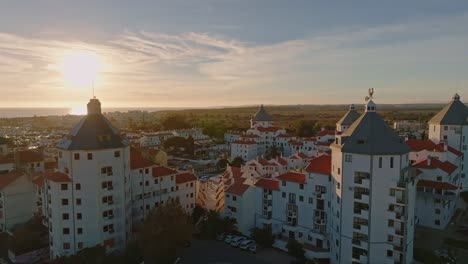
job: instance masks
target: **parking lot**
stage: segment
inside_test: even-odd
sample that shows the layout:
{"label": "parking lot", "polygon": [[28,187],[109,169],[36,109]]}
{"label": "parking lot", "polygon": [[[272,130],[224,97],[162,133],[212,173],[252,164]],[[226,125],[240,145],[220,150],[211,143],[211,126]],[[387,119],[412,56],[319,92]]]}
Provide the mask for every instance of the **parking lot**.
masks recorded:
{"label": "parking lot", "polygon": [[181,259],[180,263],[185,264],[201,264],[199,263],[208,264],[233,264],[240,263],[245,264],[249,263],[272,264],[286,264],[295,259],[283,252],[272,249],[259,249],[256,254],[232,247],[222,241],[210,240],[198,240],[194,239],[190,247],[184,249],[180,257]]}

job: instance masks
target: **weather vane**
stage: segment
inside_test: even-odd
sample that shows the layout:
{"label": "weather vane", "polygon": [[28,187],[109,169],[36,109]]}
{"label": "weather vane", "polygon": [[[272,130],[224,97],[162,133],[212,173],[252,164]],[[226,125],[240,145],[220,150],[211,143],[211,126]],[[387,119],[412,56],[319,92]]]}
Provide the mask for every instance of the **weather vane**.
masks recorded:
{"label": "weather vane", "polygon": [[373,98],[374,90],[374,88],[369,88],[368,91],[369,95],[365,97],[365,101],[368,101]]}

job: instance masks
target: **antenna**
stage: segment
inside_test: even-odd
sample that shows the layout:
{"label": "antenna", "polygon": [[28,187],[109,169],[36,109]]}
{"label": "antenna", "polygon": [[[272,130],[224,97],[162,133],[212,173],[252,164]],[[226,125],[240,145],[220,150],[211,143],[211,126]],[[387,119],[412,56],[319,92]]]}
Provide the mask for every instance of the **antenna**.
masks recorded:
{"label": "antenna", "polygon": [[95,96],[95,95],[94,80],[92,82],[92,91],[93,99],[97,98]]}

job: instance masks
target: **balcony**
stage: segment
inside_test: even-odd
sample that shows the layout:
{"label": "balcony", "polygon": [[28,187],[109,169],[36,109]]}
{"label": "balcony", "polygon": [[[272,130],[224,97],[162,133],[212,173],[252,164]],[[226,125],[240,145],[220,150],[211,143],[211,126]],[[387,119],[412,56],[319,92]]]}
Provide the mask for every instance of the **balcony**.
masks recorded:
{"label": "balcony", "polygon": [[367,250],[368,245],[367,240],[363,238],[353,238],[352,240],[352,244],[356,246],[363,247],[361,248],[366,248]]}
{"label": "balcony", "polygon": [[319,193],[316,193],[316,199],[325,199],[325,194],[321,192],[317,192]]}
{"label": "balcony", "polygon": [[365,188],[369,188],[370,186],[370,181],[369,179],[361,178],[355,178],[354,182],[356,186],[364,187]]}
{"label": "balcony", "polygon": [[354,196],[355,200],[362,203],[367,204],[369,204],[369,194],[367,193],[355,193]]}
{"label": "balcony", "polygon": [[323,226],[326,224],[326,220],[324,218],[320,217],[315,217],[314,220],[314,222],[316,225]]}
{"label": "balcony", "polygon": [[367,219],[369,218],[369,213],[367,209],[361,208],[357,208],[355,209],[354,210],[354,214],[362,218]]}
{"label": "balcony", "polygon": [[354,262],[365,263],[367,263],[368,257],[364,255],[357,254],[353,254],[352,257]]}
{"label": "balcony", "polygon": [[268,200],[272,200],[272,195],[270,194],[263,194],[263,199]]}

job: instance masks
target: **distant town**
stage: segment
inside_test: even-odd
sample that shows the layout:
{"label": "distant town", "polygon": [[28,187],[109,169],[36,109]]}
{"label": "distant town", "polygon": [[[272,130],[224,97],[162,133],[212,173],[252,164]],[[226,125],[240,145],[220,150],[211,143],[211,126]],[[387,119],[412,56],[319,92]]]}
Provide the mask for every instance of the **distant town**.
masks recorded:
{"label": "distant town", "polygon": [[[267,255],[271,248],[280,249],[277,258],[287,262],[295,259],[316,263],[459,263],[468,257],[468,217],[466,213],[468,198],[467,156],[468,110],[456,93],[442,109],[387,111],[382,115],[371,88],[363,105],[352,104],[320,119],[299,118],[290,107],[290,115],[271,114],[269,107],[263,105],[251,110],[247,121],[244,112],[222,114],[217,110],[202,114],[188,110],[154,113],[135,111],[124,113],[102,113],[100,100],[93,98],[87,103],[87,115],[4,119],[0,120],[0,252],[4,261],[15,263],[78,263],[85,258],[106,259],[107,263],[138,263],[142,262],[171,263],[183,260],[196,243],[209,243],[204,247],[219,247],[220,252],[227,250],[242,251]],[[246,256],[226,251],[226,255],[240,261],[254,261]],[[222,241],[240,249],[227,248]]]}

